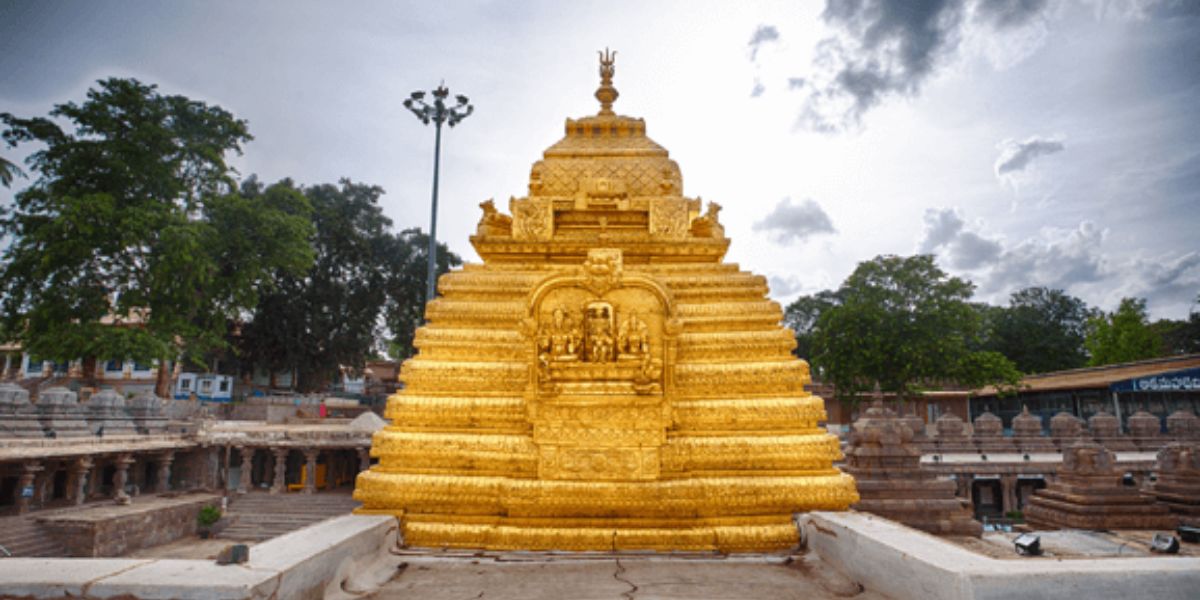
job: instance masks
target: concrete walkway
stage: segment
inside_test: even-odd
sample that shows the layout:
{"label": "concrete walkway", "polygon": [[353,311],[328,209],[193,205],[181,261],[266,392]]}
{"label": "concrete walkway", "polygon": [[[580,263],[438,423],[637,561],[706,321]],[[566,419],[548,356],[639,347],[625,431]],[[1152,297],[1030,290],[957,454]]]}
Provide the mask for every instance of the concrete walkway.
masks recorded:
{"label": "concrete walkway", "polygon": [[441,558],[429,556],[403,557],[395,577],[369,598],[377,600],[408,599],[437,600],[463,599],[516,600],[560,599],[589,600],[639,599],[677,600],[794,599],[819,600],[839,598],[874,600],[887,598],[876,593],[864,592],[811,557],[750,556],[737,558],[683,558],[634,556],[554,559],[545,557],[517,558]]}

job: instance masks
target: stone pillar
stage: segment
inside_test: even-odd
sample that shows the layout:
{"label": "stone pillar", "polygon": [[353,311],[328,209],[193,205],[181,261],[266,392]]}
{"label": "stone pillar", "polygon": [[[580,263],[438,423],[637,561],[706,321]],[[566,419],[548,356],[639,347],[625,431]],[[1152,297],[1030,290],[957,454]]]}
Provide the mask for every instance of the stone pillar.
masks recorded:
{"label": "stone pillar", "polygon": [[359,470],[360,472],[369,470],[370,466],[370,452],[369,448],[359,448],[357,451],[360,465],[359,466]]}
{"label": "stone pillar", "polygon": [[[30,505],[33,498],[32,493],[37,474],[44,469],[40,461],[34,460],[22,463],[22,470],[18,480],[16,503],[18,514],[23,514],[29,511]],[[28,495],[26,492],[27,488],[29,491]]]}
{"label": "stone pillar", "polygon": [[83,457],[73,463],[70,470],[69,499],[74,505],[80,505],[84,503],[88,494],[87,485],[93,465],[91,458]]}
{"label": "stone pillar", "polygon": [[326,475],[328,488],[333,489],[337,485],[341,478],[342,467],[344,458],[340,450],[336,449],[327,452],[326,459]]}
{"label": "stone pillar", "polygon": [[253,457],[255,450],[249,447],[239,447],[238,449],[241,456],[241,465],[236,490],[240,494],[245,494],[253,484],[252,479]]}
{"label": "stone pillar", "polygon": [[222,494],[225,495],[233,484],[236,488],[236,482],[233,482],[231,478],[231,474],[233,446],[226,445],[224,449],[225,451],[223,463],[224,465],[224,470],[222,480]]}
{"label": "stone pillar", "polygon": [[87,502],[95,497],[99,488],[102,483],[103,473],[103,467],[93,459],[93,466],[84,486],[82,502]]}
{"label": "stone pillar", "polygon": [[270,489],[270,493],[276,494],[286,492],[286,476],[287,460],[289,453],[289,448],[274,448],[272,451],[274,458],[274,479],[272,487]]}
{"label": "stone pillar", "polygon": [[965,504],[969,511],[973,514],[975,506],[974,501],[973,486],[975,478],[973,474],[968,474],[964,473],[959,475],[962,481],[961,488],[963,491],[962,499],[966,501]]}
{"label": "stone pillar", "polygon": [[122,454],[117,457],[115,464],[116,470],[113,477],[114,495],[114,500],[119,504],[129,504],[132,500],[125,490],[129,475],[128,470],[131,465],[135,462],[131,454]]}
{"label": "stone pillar", "polygon": [[316,449],[306,449],[303,451],[306,460],[305,471],[306,475],[303,491],[304,494],[312,494],[316,492],[316,475],[317,459],[320,451]]}
{"label": "stone pillar", "polygon": [[174,458],[174,451],[169,450],[161,453],[159,458],[157,476],[156,492],[161,493],[170,491],[170,480]]}
{"label": "stone pillar", "polygon": [[1016,489],[1016,475],[1002,475],[1000,479],[1001,483],[1001,509],[1003,514],[1007,516],[1009,512],[1017,510]]}

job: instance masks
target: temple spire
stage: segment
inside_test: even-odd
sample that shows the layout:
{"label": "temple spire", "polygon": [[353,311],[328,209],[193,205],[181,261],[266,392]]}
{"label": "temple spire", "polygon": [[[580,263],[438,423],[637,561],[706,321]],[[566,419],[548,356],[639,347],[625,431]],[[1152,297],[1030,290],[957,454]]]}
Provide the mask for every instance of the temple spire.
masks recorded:
{"label": "temple spire", "polygon": [[615,71],[614,62],[616,51],[610,52],[607,47],[603,52],[598,52],[600,59],[600,67],[599,71],[601,78],[601,84],[595,93],[595,97],[600,101],[601,105],[600,115],[614,115],[612,108],[612,103],[618,98],[619,94],[617,90],[612,86],[612,78]]}

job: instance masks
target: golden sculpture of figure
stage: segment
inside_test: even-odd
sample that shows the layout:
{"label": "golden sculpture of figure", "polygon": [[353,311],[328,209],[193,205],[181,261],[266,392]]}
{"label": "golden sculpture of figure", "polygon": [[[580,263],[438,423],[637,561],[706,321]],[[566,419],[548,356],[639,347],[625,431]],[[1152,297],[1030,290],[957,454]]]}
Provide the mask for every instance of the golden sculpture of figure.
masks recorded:
{"label": "golden sculpture of figure", "polygon": [[547,359],[560,360],[573,360],[578,359],[581,348],[582,337],[578,327],[573,321],[568,313],[561,307],[556,307],[551,314],[550,322],[543,322],[536,335],[537,349],[539,355],[545,355]]}
{"label": "golden sculpture of figure", "polygon": [[792,514],[812,510],[844,510],[858,499],[853,479],[832,465],[842,457],[838,440],[818,425],[826,417],[822,400],[807,391],[808,367],[790,354],[794,342],[781,327],[781,306],[767,297],[760,277],[723,260],[730,243],[718,219],[719,205],[685,196],[679,165],[647,135],[645,120],[614,114],[614,52],[601,54],[600,113],[566,121],[564,137],[547,149],[531,169],[528,196],[509,201],[510,222],[490,203],[471,242],[482,260],[443,275],[440,299],[427,307],[427,321],[416,336],[417,353],[402,368],[403,389],[389,398],[385,415],[391,424],[374,435],[371,453],[379,462],[357,477],[358,513],[396,515],[406,544],[421,547],[521,550],[755,552],[795,548],[800,541]]}
{"label": "golden sculpture of figure", "polygon": [[720,238],[724,237],[724,229],[719,220],[719,213],[722,208],[720,204],[710,201],[705,215],[694,220],[691,226],[691,232],[694,237],[707,238],[711,237]]}
{"label": "golden sculpture of figure", "polygon": [[586,309],[586,332],[587,358],[590,362],[599,363],[610,362],[614,359],[615,339],[613,333],[613,318],[611,305],[604,303],[592,303]]}
{"label": "golden sculpture of figure", "polygon": [[553,313],[553,317],[552,326],[550,334],[551,354],[556,358],[561,358],[574,355],[573,341],[568,321],[567,323],[565,312],[560,308],[556,308]]}
{"label": "golden sculpture of figure", "polygon": [[649,329],[646,323],[637,316],[636,312],[631,311],[620,325],[618,336],[618,348],[620,353],[638,356],[648,356],[650,351]]}
{"label": "golden sculpture of figure", "polygon": [[479,204],[483,213],[477,225],[477,235],[511,235],[512,227],[512,218],[499,212],[495,206],[494,200],[490,199]]}

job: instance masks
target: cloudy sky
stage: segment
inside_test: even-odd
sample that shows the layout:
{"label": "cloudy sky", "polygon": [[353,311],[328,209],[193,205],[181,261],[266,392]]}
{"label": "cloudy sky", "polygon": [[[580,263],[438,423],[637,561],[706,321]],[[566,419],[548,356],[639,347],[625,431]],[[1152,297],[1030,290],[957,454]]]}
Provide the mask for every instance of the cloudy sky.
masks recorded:
{"label": "cloudy sky", "polygon": [[248,121],[255,139],[235,163],[242,174],[320,184],[344,177],[385,187],[384,209],[399,227],[428,227],[433,134],[400,106],[410,92],[444,83],[473,100],[477,112],[445,136],[439,237],[469,260],[478,260],[469,244],[481,201],[525,194],[530,163],[561,136],[563,119],[595,113],[596,49],[616,49],[617,112],[647,118],[649,135],[669,149],[684,171],[685,194],[719,202],[732,246],[728,259],[771,278],[773,296],[781,302],[840,284],[858,262],[882,254],[936,253],[943,268],[975,281],[979,299],[1002,304],[1013,290],[1034,284],[1061,288],[1109,311],[1123,295],[1147,297],[1153,317],[1185,317],[1200,286],[1200,0],[999,0],[775,2],[188,2],[35,2],[0,0],[0,110],[23,116],[44,115],[54,103],[80,99],[96,78],[129,75],[176,93],[218,104]]}

